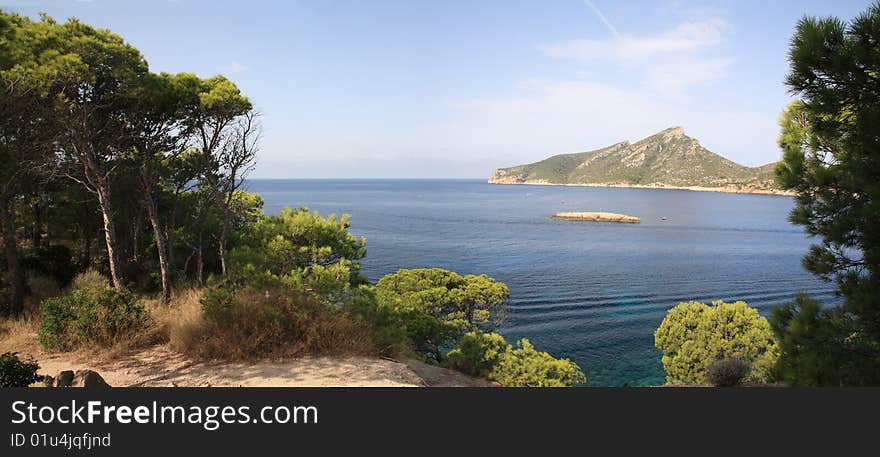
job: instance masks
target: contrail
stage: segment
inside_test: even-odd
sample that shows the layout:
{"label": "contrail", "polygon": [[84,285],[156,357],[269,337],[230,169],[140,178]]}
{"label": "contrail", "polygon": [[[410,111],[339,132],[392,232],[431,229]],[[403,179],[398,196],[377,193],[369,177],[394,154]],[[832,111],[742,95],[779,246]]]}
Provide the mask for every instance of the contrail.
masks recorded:
{"label": "contrail", "polygon": [[615,26],[609,21],[598,7],[590,0],[584,0],[584,3],[592,9],[601,21],[612,34],[616,38],[620,38],[620,35]]}

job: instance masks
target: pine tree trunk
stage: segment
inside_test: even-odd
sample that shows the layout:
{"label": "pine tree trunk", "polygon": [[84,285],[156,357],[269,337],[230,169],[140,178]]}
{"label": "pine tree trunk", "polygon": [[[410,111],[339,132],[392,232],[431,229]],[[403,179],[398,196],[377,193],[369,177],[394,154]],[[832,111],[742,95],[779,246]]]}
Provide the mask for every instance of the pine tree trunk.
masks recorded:
{"label": "pine tree trunk", "polygon": [[175,222],[174,211],[172,210],[169,223],[165,226],[164,231],[167,248],[167,257],[168,261],[169,269],[175,268],[174,240],[173,235],[173,231],[175,226]]}
{"label": "pine tree trunk", "polygon": [[221,268],[221,275],[225,275],[227,271],[226,258],[226,239],[228,235],[228,231],[226,222],[224,221],[221,231],[220,237],[218,243],[218,252],[220,260]]}
{"label": "pine tree trunk", "polygon": [[116,250],[117,243],[115,222],[112,215],[111,189],[110,185],[105,178],[97,187],[97,194],[102,215],[106,246],[111,277],[114,288],[118,291],[124,291],[124,285],[119,270],[120,265],[117,251]]}
{"label": "pine tree trunk", "polygon": [[203,279],[203,250],[201,236],[200,239],[199,244],[197,252],[197,284],[200,288],[204,286]]}
{"label": "pine tree trunk", "polygon": [[218,241],[218,252],[221,268],[221,274],[225,275],[227,271],[226,254],[226,243],[228,236],[228,228],[232,213],[223,193],[217,188],[217,179],[212,179],[210,182],[212,187],[215,200],[223,215],[221,227],[221,232]]}
{"label": "pine tree trunk", "polygon": [[218,201],[223,212],[223,218],[221,226],[221,231],[218,242],[218,251],[221,268],[221,274],[225,275],[227,271],[226,254],[226,246],[229,228],[229,222],[231,218],[231,212],[227,203],[221,196]]}
{"label": "pine tree trunk", "polygon": [[9,311],[14,315],[18,315],[23,311],[24,291],[24,281],[18,260],[17,243],[13,218],[9,210],[9,201],[6,199],[0,202],[0,224],[2,226],[5,254],[12,293],[10,307]]}
{"label": "pine tree trunk", "polygon": [[143,182],[148,214],[152,226],[157,247],[163,296],[163,303],[169,304],[171,296],[171,288],[168,270],[167,243],[159,222],[156,206],[152,194],[152,186],[145,177]]}
{"label": "pine tree trunk", "polygon": [[132,259],[135,264],[137,264],[140,262],[139,253],[139,244],[140,222],[139,218],[140,214],[139,214],[132,219],[130,229],[131,227],[132,253]]}

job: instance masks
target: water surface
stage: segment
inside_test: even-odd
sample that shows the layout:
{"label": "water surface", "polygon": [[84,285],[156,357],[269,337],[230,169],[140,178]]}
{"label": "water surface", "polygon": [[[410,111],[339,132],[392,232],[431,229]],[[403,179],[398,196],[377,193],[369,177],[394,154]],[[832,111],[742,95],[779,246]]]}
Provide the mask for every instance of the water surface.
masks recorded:
{"label": "water surface", "polygon": [[[789,197],[666,190],[574,187],[492,185],[478,180],[253,180],[248,190],[262,195],[267,213],[274,214],[286,206],[307,206],[323,215],[351,213],[352,233],[367,238],[368,255],[363,262],[363,273],[373,281],[400,268],[442,267],[464,274],[486,273],[508,284],[511,290],[510,313],[500,332],[511,341],[527,336],[537,348],[578,362],[594,386],[655,385],[665,382],[659,352],[653,346],[653,332],[669,308],[682,301],[744,300],[766,315],[770,307],[790,301],[797,291],[807,292],[822,300],[831,300],[831,287],[803,271],[800,261],[811,241],[786,219],[793,203]],[[639,216],[643,223],[636,225],[550,220],[548,216],[559,211],[609,211]]]}

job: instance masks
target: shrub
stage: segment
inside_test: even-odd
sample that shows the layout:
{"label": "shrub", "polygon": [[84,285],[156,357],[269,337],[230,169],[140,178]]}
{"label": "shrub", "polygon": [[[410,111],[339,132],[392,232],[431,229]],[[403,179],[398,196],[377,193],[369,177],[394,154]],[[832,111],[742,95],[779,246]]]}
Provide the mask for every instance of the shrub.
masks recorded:
{"label": "shrub", "polygon": [[578,365],[567,359],[557,359],[545,352],[536,351],[531,343],[526,339],[519,340],[517,349],[513,349],[500,334],[475,331],[465,334],[461,339],[459,347],[449,352],[444,362],[445,366],[473,375],[487,378],[507,387],[566,387],[586,383],[586,377]]}
{"label": "shrub", "polygon": [[546,352],[536,351],[528,339],[523,339],[518,342],[518,349],[506,352],[500,357],[499,361],[490,374],[490,378],[504,386],[513,387],[567,387],[586,383],[586,377],[578,365],[568,359],[556,359]]}
{"label": "shrub", "polygon": [[448,346],[467,332],[479,330],[490,330],[500,322],[506,311],[506,301],[509,295],[509,287],[485,275],[470,275],[462,276],[454,272],[437,268],[427,269],[399,270],[380,279],[376,286],[377,296],[380,303],[396,310],[415,350],[436,362],[442,362],[441,348]]}
{"label": "shrub", "polygon": [[349,300],[345,302],[343,309],[352,315],[370,324],[375,331],[376,343],[381,354],[387,356],[394,356],[407,351],[410,341],[408,337],[405,317],[394,308],[379,302],[376,296],[374,286],[363,285],[356,289]]}
{"label": "shrub", "polygon": [[498,363],[501,357],[512,349],[502,336],[496,333],[485,333],[477,331],[465,334],[460,340],[459,347],[449,352],[444,361],[444,365],[473,376],[488,377]]}
{"label": "shrub", "polygon": [[96,270],[92,269],[89,269],[84,272],[76,276],[73,280],[71,286],[72,289],[91,288],[105,286],[109,286],[110,283],[106,277]]}
{"label": "shrub", "polygon": [[207,288],[201,297],[202,320],[193,321],[185,332],[188,343],[180,348],[186,352],[205,358],[228,359],[275,356],[294,356],[307,354],[360,355],[373,355],[381,353],[375,330],[368,321],[337,307],[326,305],[314,297],[299,290],[280,278],[268,277],[261,281],[236,282],[229,280]]}
{"label": "shrub", "polygon": [[26,387],[43,378],[35,373],[39,368],[38,364],[32,359],[21,361],[14,352],[8,352],[0,355],[0,387],[4,388],[9,387]]}
{"label": "shrub", "polygon": [[377,284],[377,291],[382,300],[400,306],[419,309],[442,320],[448,321],[461,327],[465,331],[473,331],[482,326],[491,326],[498,323],[506,308],[506,301],[509,295],[509,289],[504,283],[498,282],[486,275],[468,275],[462,276],[454,272],[438,268],[429,269],[401,269],[380,279]]}
{"label": "shrub", "polygon": [[706,378],[709,384],[718,387],[732,387],[740,385],[745,379],[751,371],[751,365],[747,362],[738,358],[728,357],[729,358],[720,359],[713,362],[707,367],[706,374]]}
{"label": "shrub", "polygon": [[777,348],[768,321],[752,308],[742,301],[731,304],[717,301],[709,305],[697,302],[681,303],[670,310],[655,333],[655,344],[663,353],[662,362],[667,374],[667,383],[706,384],[706,369],[713,362],[719,359],[734,357],[749,363],[752,367],[747,379],[763,383],[772,381],[771,371],[777,356]]}
{"label": "shrub", "polygon": [[106,285],[74,288],[68,295],[44,300],[41,305],[42,314],[38,340],[48,350],[67,351],[80,344],[96,344],[108,347],[123,337],[129,338],[149,325],[149,317],[133,295],[127,292],[121,293]]}

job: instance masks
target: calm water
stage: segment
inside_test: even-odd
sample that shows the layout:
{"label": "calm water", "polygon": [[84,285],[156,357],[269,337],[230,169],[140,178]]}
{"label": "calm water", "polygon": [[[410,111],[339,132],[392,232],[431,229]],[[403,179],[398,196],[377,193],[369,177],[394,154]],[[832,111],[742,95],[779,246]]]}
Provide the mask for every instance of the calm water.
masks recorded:
{"label": "calm water", "polygon": [[[770,307],[791,300],[795,292],[803,291],[831,301],[831,287],[813,278],[801,268],[800,261],[810,242],[801,229],[786,222],[793,201],[786,197],[661,190],[491,185],[475,180],[255,180],[248,189],[263,195],[266,211],[273,214],[284,207],[305,205],[322,213],[351,213],[353,233],[367,237],[368,256],[363,263],[363,272],[373,281],[400,268],[441,267],[461,273],[485,273],[508,284],[511,290],[510,315],[500,331],[511,341],[527,336],[539,349],[574,360],[587,372],[590,386],[655,385],[665,381],[659,353],[653,346],[653,332],[669,308],[684,300],[744,300],[766,315]],[[639,225],[609,224],[550,220],[547,216],[560,211],[612,211],[642,217]]]}

